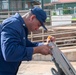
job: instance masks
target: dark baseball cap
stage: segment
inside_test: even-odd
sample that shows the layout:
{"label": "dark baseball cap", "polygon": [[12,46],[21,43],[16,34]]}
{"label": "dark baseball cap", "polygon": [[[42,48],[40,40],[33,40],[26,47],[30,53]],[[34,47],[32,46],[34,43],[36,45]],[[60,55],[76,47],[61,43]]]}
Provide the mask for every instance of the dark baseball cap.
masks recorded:
{"label": "dark baseball cap", "polygon": [[39,21],[44,29],[47,30],[47,29],[44,24],[46,20],[47,16],[45,11],[42,9],[38,7],[35,7],[31,9],[32,14],[36,15],[36,17]]}

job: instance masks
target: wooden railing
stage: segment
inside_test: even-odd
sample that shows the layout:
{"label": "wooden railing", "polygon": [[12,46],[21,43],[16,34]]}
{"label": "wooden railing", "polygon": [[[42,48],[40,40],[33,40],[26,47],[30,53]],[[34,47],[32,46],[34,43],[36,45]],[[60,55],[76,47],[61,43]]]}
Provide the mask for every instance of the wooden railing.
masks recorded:
{"label": "wooden railing", "polygon": [[[36,33],[31,32],[31,34],[29,34],[28,38],[32,41],[35,42],[35,41],[38,41],[38,42],[45,42],[48,35],[51,35],[54,36],[56,38],[56,43],[59,47],[74,46],[76,45],[76,29],[75,28],[76,28],[76,26],[75,25],[72,25],[72,26],[62,26],[61,29],[57,27],[52,27],[50,26],[50,27],[47,27],[48,30],[48,32],[46,32],[42,28]],[[69,29],[63,29],[66,28],[66,27],[69,28]],[[69,28],[69,27],[71,27]],[[70,28],[72,28],[70,29]],[[62,30],[61,30],[62,29]]]}
{"label": "wooden railing", "polygon": [[7,11],[1,12],[0,10],[0,23],[5,19],[15,14],[16,13],[20,13],[22,15],[26,13],[26,12],[30,10],[21,10],[19,11]]}

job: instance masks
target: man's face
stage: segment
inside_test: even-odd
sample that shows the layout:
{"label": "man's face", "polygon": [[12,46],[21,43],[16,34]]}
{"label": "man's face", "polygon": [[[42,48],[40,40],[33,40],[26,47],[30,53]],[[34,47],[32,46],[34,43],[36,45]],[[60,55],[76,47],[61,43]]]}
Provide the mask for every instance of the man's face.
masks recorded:
{"label": "man's face", "polygon": [[41,24],[37,19],[35,15],[32,15],[30,18],[29,23],[30,21],[29,30],[30,31],[37,31],[41,25]]}

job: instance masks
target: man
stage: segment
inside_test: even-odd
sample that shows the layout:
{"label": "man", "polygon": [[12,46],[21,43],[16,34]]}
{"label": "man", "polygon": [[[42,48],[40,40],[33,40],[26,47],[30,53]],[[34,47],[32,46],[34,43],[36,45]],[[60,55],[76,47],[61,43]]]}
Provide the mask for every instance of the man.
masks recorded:
{"label": "man", "polygon": [[33,43],[29,41],[27,37],[28,37],[28,32],[34,31],[39,29],[40,26],[43,26],[44,29],[47,30],[45,26],[44,27],[44,23],[46,19],[46,13],[41,9],[37,7],[36,7],[32,9],[27,13],[21,17],[20,14],[17,13],[13,16],[4,20],[2,23],[1,28],[1,42],[0,57],[0,75],[16,75],[19,67],[21,63],[21,61],[27,61],[32,60],[32,55],[38,53],[42,53],[40,54],[46,55],[50,54],[50,49],[49,51],[50,47],[47,45],[43,45],[43,43]]}

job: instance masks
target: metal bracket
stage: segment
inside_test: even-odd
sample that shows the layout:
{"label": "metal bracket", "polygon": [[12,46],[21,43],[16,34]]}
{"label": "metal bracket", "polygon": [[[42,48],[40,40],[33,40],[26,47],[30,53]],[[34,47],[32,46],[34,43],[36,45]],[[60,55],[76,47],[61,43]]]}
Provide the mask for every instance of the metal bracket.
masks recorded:
{"label": "metal bracket", "polygon": [[51,71],[53,75],[76,75],[76,71],[75,70],[68,59],[66,57],[62,52],[60,49],[59,51],[59,49],[56,45],[55,43],[51,42],[50,41],[49,46],[53,46],[52,50],[51,51],[53,55],[52,56],[52,60],[54,63],[57,69],[56,71],[54,68],[51,68]]}

